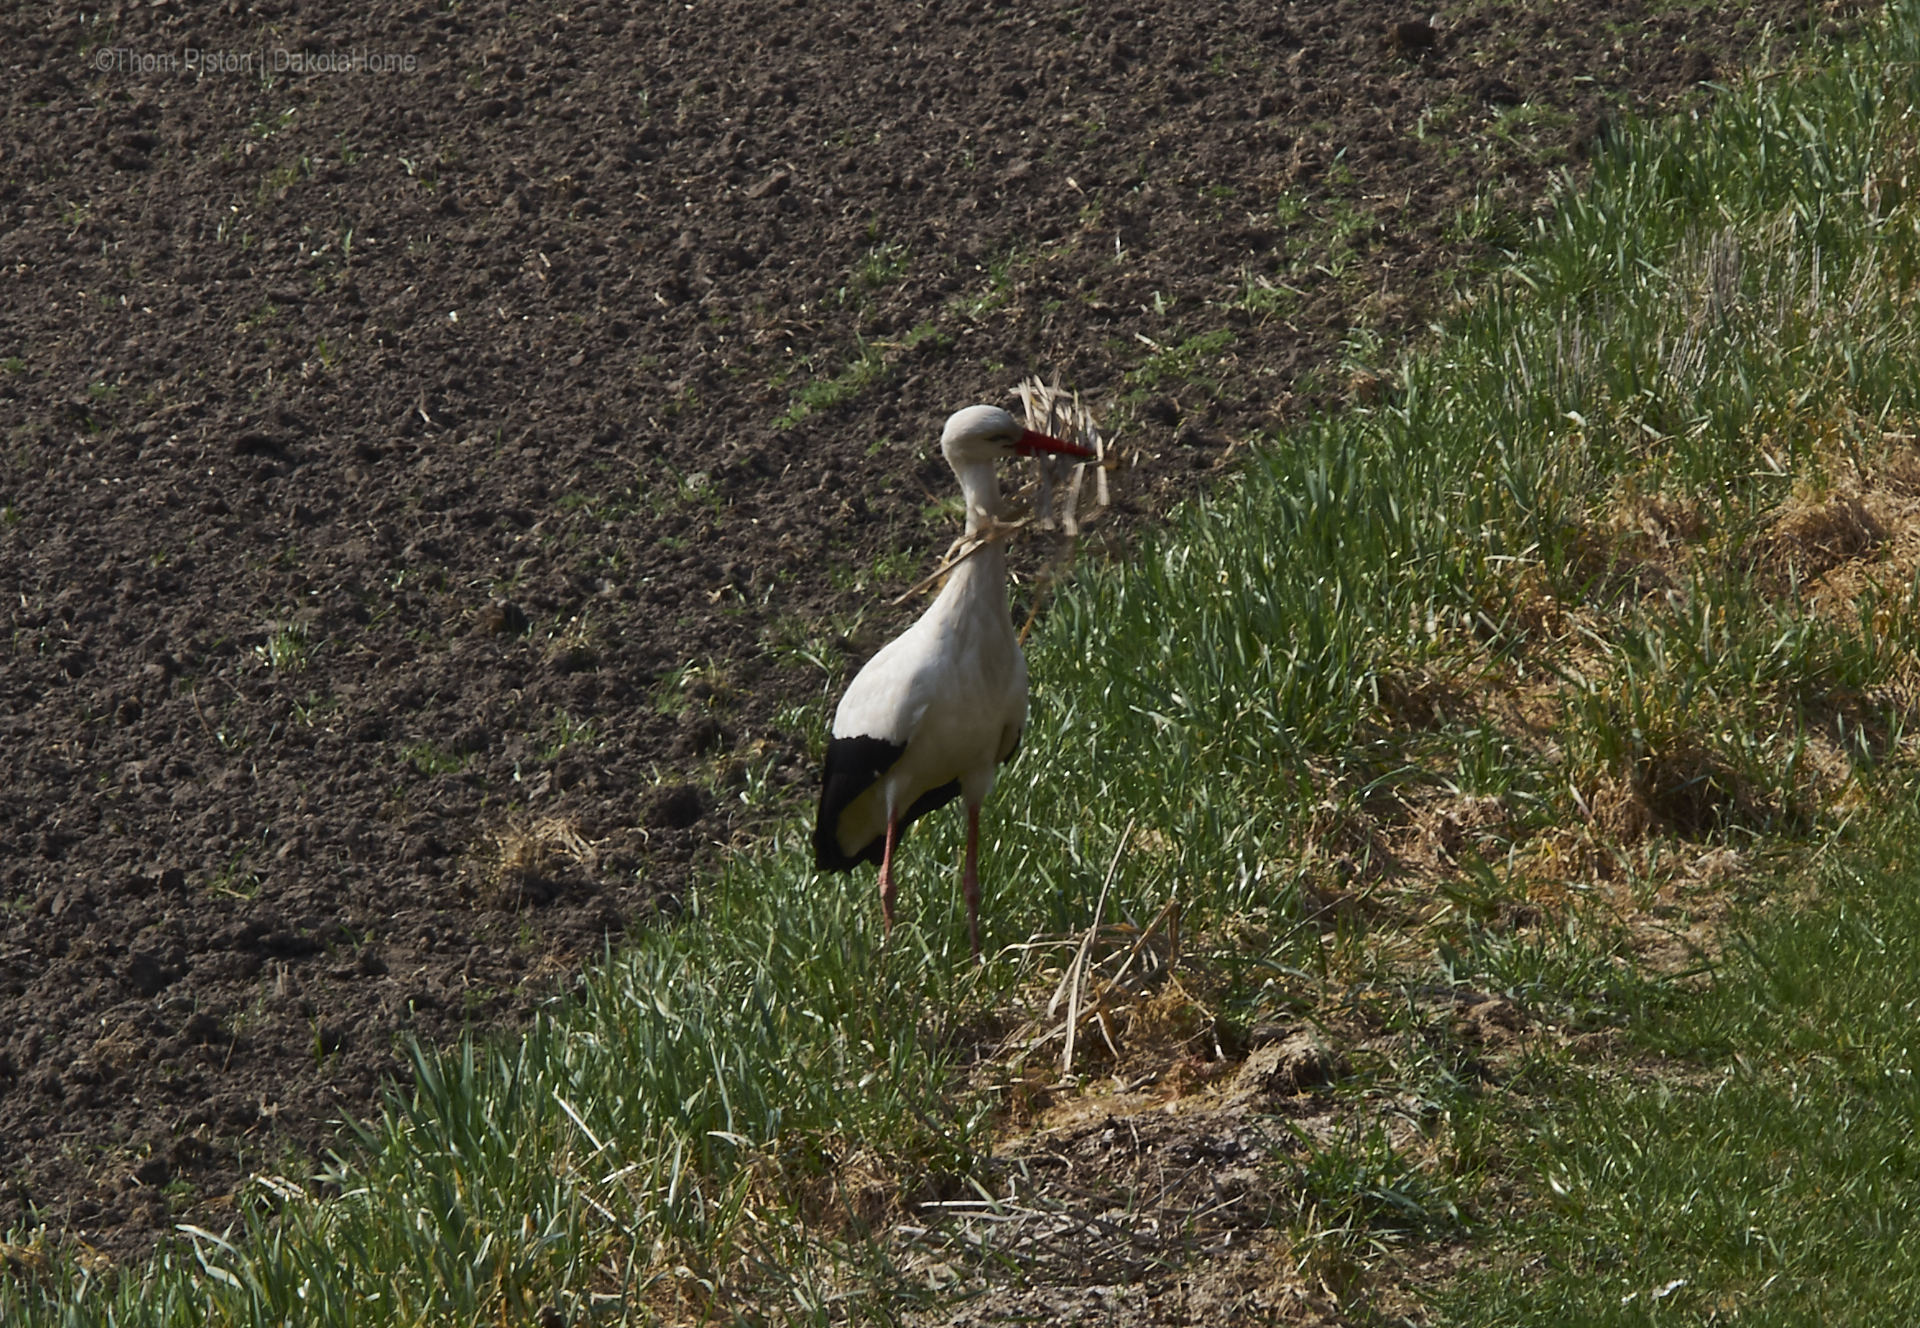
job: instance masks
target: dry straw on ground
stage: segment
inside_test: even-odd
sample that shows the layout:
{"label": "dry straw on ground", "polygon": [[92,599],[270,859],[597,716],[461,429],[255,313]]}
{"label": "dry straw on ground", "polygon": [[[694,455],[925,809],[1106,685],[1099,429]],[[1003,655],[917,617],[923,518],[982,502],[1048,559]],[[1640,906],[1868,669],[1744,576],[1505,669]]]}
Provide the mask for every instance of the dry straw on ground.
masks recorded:
{"label": "dry straw on ground", "polygon": [[495,859],[486,875],[489,894],[497,908],[514,909],[527,902],[546,898],[556,878],[572,869],[596,870],[599,853],[571,819],[550,817],[537,820],[513,822],[492,834]]}

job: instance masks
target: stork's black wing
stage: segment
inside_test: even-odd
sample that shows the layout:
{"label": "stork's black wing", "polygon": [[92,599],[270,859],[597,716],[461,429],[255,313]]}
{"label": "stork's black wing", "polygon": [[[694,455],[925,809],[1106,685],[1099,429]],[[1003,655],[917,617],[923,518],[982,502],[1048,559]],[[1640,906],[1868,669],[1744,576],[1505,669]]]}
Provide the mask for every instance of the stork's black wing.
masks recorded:
{"label": "stork's black wing", "polygon": [[[823,771],[821,797],[813,840],[817,869],[824,871],[849,871],[863,861],[879,865],[884,853],[884,833],[849,851],[842,847],[838,834],[839,819],[847,807],[887,773],[906,751],[905,745],[871,736],[835,737],[828,744]],[[919,796],[900,820],[900,838],[904,838],[906,828],[914,821],[960,797],[961,784],[957,778]]]}

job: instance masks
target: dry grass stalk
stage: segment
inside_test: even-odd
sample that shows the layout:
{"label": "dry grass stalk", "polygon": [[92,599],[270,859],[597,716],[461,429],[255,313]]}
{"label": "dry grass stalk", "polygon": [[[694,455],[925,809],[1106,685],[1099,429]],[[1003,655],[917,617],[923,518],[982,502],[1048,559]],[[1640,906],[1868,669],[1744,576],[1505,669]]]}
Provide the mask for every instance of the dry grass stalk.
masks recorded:
{"label": "dry grass stalk", "polygon": [[937,568],[891,601],[891,605],[898,606],[939,582],[957,566],[993,542],[1007,538],[1030,523],[1031,518],[1022,518],[1008,523],[988,516],[975,534],[963,537],[953,542]]}
{"label": "dry grass stalk", "polygon": [[[1131,822],[1112,860],[1089,927],[1076,935],[1036,938],[1018,950],[1072,946],[1073,954],[1046,1004],[1024,1027],[1008,1036],[995,1060],[1010,1055],[1019,1064],[1055,1039],[1062,1039],[1061,1079],[1071,1079],[1085,1037],[1096,1031],[1116,1065],[1127,1058],[1123,1046],[1133,1044],[1147,1026],[1166,1022],[1154,1016],[1155,999],[1149,995],[1150,986],[1169,978],[1178,957],[1182,908],[1177,898],[1164,905],[1146,927],[1106,921],[1106,907],[1120,859],[1134,831]],[[1190,1006],[1194,1002],[1182,992],[1177,1003]],[[1171,982],[1161,994],[1178,986]]]}
{"label": "dry grass stalk", "polygon": [[[1121,858],[1134,827],[1134,821],[1130,819],[1117,845],[1096,904],[1094,918],[1063,981],[1068,993],[1068,1014],[1062,1064],[1062,1078],[1071,1076],[1077,1029],[1080,1000],[1087,972],[1087,960],[1095,937],[1098,933],[1106,901]],[[1050,1005],[1049,1016],[1060,998],[1056,992],[1055,1001]]]}

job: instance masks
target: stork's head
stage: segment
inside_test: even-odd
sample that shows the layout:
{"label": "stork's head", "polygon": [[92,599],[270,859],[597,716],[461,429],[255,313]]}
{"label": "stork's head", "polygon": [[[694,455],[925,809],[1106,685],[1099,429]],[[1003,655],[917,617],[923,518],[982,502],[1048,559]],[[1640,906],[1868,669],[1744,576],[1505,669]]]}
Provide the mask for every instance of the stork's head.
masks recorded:
{"label": "stork's head", "polygon": [[976,405],[958,411],[949,417],[942,434],[942,451],[956,472],[981,462],[990,463],[1006,456],[1056,453],[1078,457],[1090,457],[1095,454],[1088,448],[1025,428],[1006,410],[992,405]]}

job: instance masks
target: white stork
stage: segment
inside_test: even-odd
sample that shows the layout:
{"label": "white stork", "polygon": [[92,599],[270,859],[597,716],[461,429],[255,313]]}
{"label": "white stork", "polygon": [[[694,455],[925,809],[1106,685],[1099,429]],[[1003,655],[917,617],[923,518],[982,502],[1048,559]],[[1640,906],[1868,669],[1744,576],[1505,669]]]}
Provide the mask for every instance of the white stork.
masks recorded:
{"label": "white stork", "polygon": [[936,600],[908,630],[884,646],[858,673],[838,706],[826,755],[814,848],[819,870],[847,871],[863,861],[878,863],[882,912],[889,931],[894,919],[893,864],[899,841],[911,822],[961,796],[966,801],[967,835],[963,881],[973,957],[980,959],[978,853],[980,807],[994,784],[997,764],[1012,759],[1027,716],[1028,670],[1009,614],[1003,512],[995,466],[1001,457],[1050,453],[1090,458],[1091,450],[1023,427],[1003,408],[978,404],[951,415],[942,434],[942,449],[966,497],[966,547]]}

